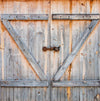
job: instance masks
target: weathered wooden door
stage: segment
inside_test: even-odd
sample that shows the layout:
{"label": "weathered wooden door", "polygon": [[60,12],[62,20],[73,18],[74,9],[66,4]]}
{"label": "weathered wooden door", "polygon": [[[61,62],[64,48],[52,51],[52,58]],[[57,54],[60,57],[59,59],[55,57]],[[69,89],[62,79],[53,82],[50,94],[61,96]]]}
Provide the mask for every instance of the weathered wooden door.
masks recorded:
{"label": "weathered wooden door", "polygon": [[[56,0],[51,2],[51,13],[56,15],[53,15],[53,19],[51,23],[51,45],[58,46],[60,46],[60,51],[58,52],[51,53],[51,68],[52,77],[54,74],[54,81],[53,86],[55,86],[52,90],[52,101],[99,101],[100,99],[100,90],[99,86],[100,84],[98,81],[100,78],[99,71],[100,73],[100,69],[99,62],[100,64],[99,55],[99,45],[98,45],[100,42],[99,38],[100,34],[100,22],[98,22],[98,23],[92,31],[91,35],[87,36],[88,38],[85,40],[86,37],[85,35],[87,30],[89,30],[86,28],[90,25],[91,21],[89,20],[83,20],[80,18],[86,19],[86,17],[81,15],[82,14],[100,14],[100,7],[97,5],[100,5],[100,1],[92,0],[78,0],[80,1],[74,0]],[[79,18],[74,16],[75,15],[62,15],[64,14],[80,14]],[[83,40],[84,40],[86,41],[83,45],[79,42]],[[76,52],[79,47],[79,45],[81,45],[80,49],[76,55]],[[94,84],[97,87],[93,87]],[[92,18],[91,15],[90,18]],[[60,14],[58,15],[55,14]],[[90,81],[93,80],[92,82]]]}
{"label": "weathered wooden door", "polygon": [[0,68],[0,101],[99,101],[100,99],[100,66],[99,62],[100,62],[99,56],[100,52],[100,21],[99,23],[100,17],[100,1],[96,0],[78,0],[80,1],[72,0],[43,0],[15,1],[9,0],[7,1],[0,1],[1,24],[0,25]]}
{"label": "weathered wooden door", "polygon": [[[48,58],[50,54],[46,52],[43,52],[42,47],[50,44],[49,40],[48,42],[49,37],[48,26],[48,18],[47,20],[48,14],[47,16],[49,8],[48,10],[49,5],[48,1],[22,1],[13,1],[11,0],[7,1],[0,1],[0,19],[2,21],[0,24],[0,74],[0,101],[49,101],[49,95],[48,86],[49,70],[50,66],[49,65],[49,60]],[[34,16],[34,14],[42,14],[42,18],[44,18],[43,22],[40,15],[36,16]],[[34,19],[32,20],[27,16],[29,14],[33,14],[33,16],[29,16]],[[19,14],[19,16],[15,15],[8,15],[11,14]],[[22,15],[21,17],[21,14],[27,14],[26,16]],[[46,14],[45,17],[43,14]],[[38,20],[34,20],[35,18]],[[5,15],[1,15],[1,14],[3,14]]]}

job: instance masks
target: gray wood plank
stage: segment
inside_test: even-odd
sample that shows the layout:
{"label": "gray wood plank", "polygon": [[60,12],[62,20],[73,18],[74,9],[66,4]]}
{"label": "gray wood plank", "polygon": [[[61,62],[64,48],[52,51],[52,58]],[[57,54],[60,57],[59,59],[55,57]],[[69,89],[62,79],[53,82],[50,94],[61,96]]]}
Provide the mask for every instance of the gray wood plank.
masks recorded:
{"label": "gray wood plank", "polygon": [[100,14],[53,14],[52,16],[53,20],[93,20],[100,19]]}
{"label": "gray wood plank", "polygon": [[1,19],[6,20],[48,20],[48,14],[1,14]]}
{"label": "gray wood plank", "polygon": [[[1,49],[0,50],[0,81],[2,78],[2,53]],[[2,100],[2,88],[0,86],[0,101]],[[0,49],[1,48],[1,35],[2,34],[0,33]],[[1,27],[1,23],[0,22],[0,27]],[[1,29],[0,30],[1,33],[1,31]]]}
{"label": "gray wood plank", "polygon": [[[35,43],[36,39],[35,41],[36,38],[34,34],[35,32],[35,23],[33,22],[32,24],[31,20],[28,25],[28,40],[29,38],[28,43],[28,49],[29,49],[32,54],[33,52],[33,54],[36,59],[36,52],[35,48],[36,42]],[[32,88],[28,89],[30,90],[30,100],[28,101],[34,101],[35,99],[35,89],[37,88]],[[28,73],[29,79],[35,79],[36,81],[35,73],[34,75],[33,71],[29,71]]]}
{"label": "gray wood plank", "polygon": [[59,80],[66,70],[73,60],[78,52],[85,42],[92,31],[96,25],[99,21],[100,20],[93,20],[91,23],[85,30],[82,34],[83,35],[81,39],[80,38],[78,42],[77,43],[77,44],[70,55],[67,57],[65,59],[62,65],[56,73],[54,77],[54,80]]}
{"label": "gray wood plank", "polygon": [[65,81],[57,82],[53,82],[52,85],[54,87],[93,87],[91,86],[95,87],[98,86],[99,88],[100,84],[100,80],[79,80],[73,81],[75,80],[71,81]]}
{"label": "gray wood plank", "polygon": [[0,87],[47,87],[48,86],[48,82],[46,81],[39,81],[25,80],[1,80],[0,83]]}
{"label": "gray wood plank", "polygon": [[41,68],[37,62],[36,61],[36,60],[32,55],[25,45],[18,36],[17,32],[15,31],[9,21],[5,20],[2,20],[3,23],[6,28],[16,43],[20,49],[23,53],[26,58],[31,65],[32,67],[38,75],[39,76],[41,80],[46,80],[46,77],[43,72]]}
{"label": "gray wood plank", "polygon": [[[72,51],[70,53],[74,50],[74,48],[78,41],[81,36],[82,33],[80,33],[80,22],[82,22],[78,20],[76,21],[72,21],[72,41],[71,39],[72,43]],[[71,64],[70,75],[70,77],[71,75],[70,80],[79,80],[79,76],[80,66],[80,55],[79,53],[75,58],[73,62]],[[79,92],[80,88],[78,87],[73,87],[69,89],[71,89],[70,93],[71,91],[71,95],[70,96],[72,97],[72,101],[79,101],[80,97],[79,99],[80,95],[79,97],[80,93]],[[72,13],[80,13],[79,1],[73,1],[73,4],[72,5],[75,3],[77,5],[73,6],[72,6],[72,10],[73,8]],[[80,53],[80,51],[78,52]]]}
{"label": "gray wood plank", "polygon": [[[87,77],[86,71],[87,73],[87,53],[88,55],[87,48],[87,43],[89,42],[86,42],[86,43],[80,52],[80,80],[83,80],[81,79],[85,80],[87,79],[86,75]],[[84,5],[79,5],[80,7],[80,12],[85,13],[86,14],[87,12],[87,14],[90,13],[90,9],[89,2],[87,1],[83,3],[83,1],[79,1],[81,2],[79,3]],[[90,87],[80,87],[80,101],[90,101],[90,100],[86,98],[87,93],[87,89]],[[80,24],[80,30],[82,33],[83,29],[84,28],[85,28],[89,25],[89,21],[82,21]],[[86,5],[86,7],[82,6],[85,5]]]}
{"label": "gray wood plank", "polygon": [[[55,20],[93,20],[100,19],[100,14],[52,14],[52,19]],[[10,20],[48,20],[48,14],[1,14],[1,19]]]}
{"label": "gray wood plank", "polygon": [[[18,47],[16,47],[15,43],[13,46],[13,56],[15,54],[16,55],[13,61],[14,61],[14,66],[12,66],[12,69],[14,74],[13,79],[20,79],[21,77],[17,74],[20,74],[20,71],[21,67],[20,69],[21,64],[20,63],[21,63],[19,53],[19,51]],[[21,100],[20,97],[20,90],[22,89],[15,87],[16,88],[11,88],[10,86],[10,100],[13,101],[13,100],[16,101],[20,101]],[[15,2],[13,4],[13,14],[19,14],[21,10],[21,6],[19,1],[19,3]],[[14,27],[15,28],[20,32],[21,25],[19,21],[15,22],[12,22],[12,23]],[[16,64],[17,61],[18,64]],[[20,66],[18,65],[20,64]],[[9,4],[10,6],[10,3]],[[22,34],[22,33],[21,32],[21,34]],[[24,73],[25,73],[25,72],[24,71]],[[13,95],[13,96],[12,97],[12,95]],[[19,61],[20,61],[20,62],[19,62]]]}
{"label": "gray wood plank", "polygon": [[[49,85],[46,93],[47,93],[46,100],[48,101],[52,101],[52,93],[51,80],[51,53],[49,50],[46,55],[46,58],[44,59],[47,59],[47,65],[46,63],[47,69],[47,76]],[[46,37],[45,45],[49,47],[50,45],[51,47],[51,24],[52,20],[51,9],[51,1],[49,0],[48,9],[48,26],[47,24],[48,28],[47,32]],[[47,42],[46,43],[46,41],[47,41]]]}
{"label": "gray wood plank", "polygon": [[[51,37],[50,36],[51,40],[51,46],[58,46],[58,40],[57,42],[58,38],[58,37],[57,33],[58,35],[57,30],[58,30],[57,27],[57,22],[53,21],[52,23],[51,21],[51,29],[53,30],[49,31],[52,33],[50,33]],[[51,69],[50,67],[51,71],[50,70],[51,73],[51,79],[55,73],[56,69],[57,70],[59,60],[58,62],[58,52],[51,52],[50,55],[51,56],[50,59],[50,63]],[[57,101],[57,88],[52,88],[52,85],[51,88],[51,100],[49,101]],[[56,10],[57,9],[55,4],[55,7],[54,7],[50,10],[55,9]],[[57,1],[52,2],[51,0],[51,4],[56,2]],[[52,13],[54,12],[52,11],[51,11]],[[60,37],[60,36],[59,35],[59,37]],[[60,59],[61,59],[61,58],[60,57]]]}

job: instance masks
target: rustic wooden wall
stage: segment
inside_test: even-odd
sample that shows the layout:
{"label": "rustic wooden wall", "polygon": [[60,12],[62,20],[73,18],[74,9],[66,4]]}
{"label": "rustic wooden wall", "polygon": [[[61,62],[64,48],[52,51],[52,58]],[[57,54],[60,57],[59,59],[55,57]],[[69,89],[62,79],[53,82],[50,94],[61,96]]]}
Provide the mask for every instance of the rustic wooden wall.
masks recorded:
{"label": "rustic wooden wall", "polygon": [[[19,35],[28,48],[32,53],[44,71],[45,74],[48,78],[48,80],[53,77],[56,72],[58,68],[62,63],[66,56],[72,51],[76,44],[78,39],[83,35],[79,34],[84,31],[84,30],[90,23],[90,21],[69,21],[60,20],[62,21],[55,20],[51,21],[51,14],[57,14],[62,13],[75,14],[73,13],[82,14],[88,14],[86,13],[94,14],[99,13],[100,15],[100,0],[51,0],[51,4],[49,0],[0,0],[0,14],[49,14],[49,21],[11,21],[11,23],[19,34]],[[21,88],[4,87],[0,88],[0,101],[51,101],[65,101],[100,101],[95,99],[97,98],[98,99],[100,92],[100,88],[98,87],[85,87],[51,88],[45,88],[47,87],[41,88]],[[35,80],[39,81],[39,78],[29,64],[9,34],[1,22],[0,25],[0,80]],[[72,63],[66,71],[62,78],[60,79],[61,81],[66,80],[89,80],[93,79],[100,80],[100,26],[100,22],[96,27],[92,33],[92,34],[81,49]],[[50,46],[48,45],[55,46],[61,46],[60,51],[60,52],[53,52],[47,51],[49,52],[43,52],[42,49],[43,46]],[[51,95],[49,94],[51,89]]]}

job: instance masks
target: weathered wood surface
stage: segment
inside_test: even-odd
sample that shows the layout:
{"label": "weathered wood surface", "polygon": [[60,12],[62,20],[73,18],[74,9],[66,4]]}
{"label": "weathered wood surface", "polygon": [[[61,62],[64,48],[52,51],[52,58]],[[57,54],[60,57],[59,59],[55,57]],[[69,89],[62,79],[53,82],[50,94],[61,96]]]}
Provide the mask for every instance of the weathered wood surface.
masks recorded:
{"label": "weathered wood surface", "polygon": [[[41,65],[42,70],[44,71],[46,76],[48,76],[47,70],[48,71],[46,64],[47,65],[49,65],[48,62],[47,54],[42,52],[42,48],[41,47],[46,44],[47,40],[48,30],[47,32],[48,26],[48,22],[44,20],[42,21],[32,21],[28,20],[27,22],[25,21],[17,21],[13,20],[15,21],[10,21],[15,30],[18,31],[18,35],[23,41],[25,45],[36,59],[39,65]],[[2,33],[4,36],[4,54],[1,56],[4,57],[4,71],[5,71],[4,75],[5,79],[9,79],[11,80],[15,79],[28,80],[33,80],[37,81],[41,80],[39,78],[28,63],[23,55],[12,39],[4,27],[2,27],[4,33]],[[48,88],[46,87],[40,88],[42,87],[28,87],[30,88],[24,87],[13,87],[15,88],[9,87],[2,87],[2,93],[1,91],[2,97],[2,101],[35,101],[33,100],[38,101],[41,99],[41,101],[47,101],[48,99],[48,91],[47,93]],[[31,1],[27,2],[21,1],[8,1],[4,2],[0,1],[0,6],[2,10],[2,13],[0,14],[34,14],[48,14],[48,1]],[[38,41],[42,43],[39,45]],[[10,71],[10,72],[8,71],[9,69]],[[6,67],[7,65],[7,69]],[[9,58],[6,58],[7,57]]]}
{"label": "weathered wood surface", "polygon": [[100,87],[100,80],[83,80],[77,81],[78,80],[74,81],[63,81],[59,82],[61,81],[57,82],[53,82],[52,85],[54,87]]}
{"label": "weathered wood surface", "polygon": [[100,14],[53,14],[52,17],[53,20],[99,20],[100,18]]}
{"label": "weathered wood surface", "polygon": [[48,14],[2,14],[1,17],[2,20],[48,20]]}
{"label": "weathered wood surface", "polygon": [[80,38],[77,44],[70,55],[65,59],[62,65],[57,72],[54,77],[54,80],[59,80],[66,70],[73,60],[80,49],[83,45],[84,43],[87,39],[90,34],[93,30],[96,25],[99,21],[100,20],[93,20],[91,23],[85,30],[82,34],[83,35],[82,38]]}
{"label": "weathered wood surface", "polygon": [[[84,30],[90,23],[90,21],[84,20],[85,21],[77,20],[52,20],[52,18],[49,18],[49,21],[45,20],[33,20],[19,21],[15,20],[11,21],[10,20],[11,24],[18,33],[18,35],[24,43],[31,53],[36,59],[36,60],[41,67],[44,73],[47,77],[49,81],[51,82],[53,81],[49,79],[52,78],[59,67],[63,62],[66,57],[72,52],[78,41],[82,36],[83,35],[81,35]],[[49,17],[52,14],[100,14],[100,0],[51,0],[51,2],[48,0],[27,0],[29,1],[21,0],[16,1],[14,0],[1,0],[0,3],[0,15],[3,14],[27,14],[48,14]],[[52,101],[95,101],[95,100],[99,101],[100,87],[53,87],[53,89],[51,85],[51,90],[46,87],[13,87],[1,87],[1,101],[48,101],[48,99]],[[78,53],[67,70],[65,71],[64,75],[60,78],[59,82],[74,80],[79,80],[77,81],[86,80],[99,80],[100,78],[100,58],[100,32],[100,22],[97,27],[93,31],[91,35],[84,45]],[[31,80],[38,81],[40,80],[38,76],[36,75],[26,59],[25,58],[10,36],[5,28],[4,28],[2,23],[1,22],[0,29],[0,36],[2,39],[1,43],[0,56],[0,62],[1,60],[0,67],[0,79],[5,80]],[[48,46],[53,45],[55,46],[60,45],[60,48],[61,47],[59,52],[53,52],[49,51],[45,52],[42,51],[42,47],[45,46],[50,47]]]}
{"label": "weathered wood surface", "polygon": [[[98,41],[99,42],[96,37],[98,37],[98,25],[93,32],[92,33],[92,34],[81,49],[78,53],[75,58],[71,64],[71,68],[70,69],[68,68],[60,79],[59,81],[60,81],[68,80],[69,78],[72,80],[81,80],[92,79],[95,77],[95,79],[99,79],[98,77],[99,72],[98,68],[99,68],[97,64],[99,63],[99,61],[96,65],[93,60],[95,60],[98,55],[99,52],[97,51],[97,55],[95,51],[99,49],[95,48],[98,47]],[[58,57],[58,61],[60,62],[57,62],[59,66],[58,65],[58,70],[61,62],[64,59],[70,54],[68,53],[70,49],[73,50],[76,45],[78,41],[78,39],[82,37],[82,33],[85,29],[90,23],[91,22],[86,20],[82,21],[76,20],[77,21],[71,20],[59,20],[59,19],[53,21],[53,25],[52,29],[54,33],[59,33],[56,35],[61,36],[57,38],[58,43],[61,45],[60,51]],[[94,1],[88,0],[82,0],[78,1],[74,0],[59,1],[55,0],[56,1],[52,1],[52,14],[91,14],[100,14],[99,8],[100,1],[96,0],[98,1],[92,0]],[[60,89],[60,87],[56,89],[56,87],[53,88],[54,92],[53,95],[54,95],[52,99],[54,99],[54,101],[64,101],[62,100],[69,101],[94,101],[94,95],[95,95],[100,92],[98,89],[100,87],[67,87],[63,89],[62,86]],[[90,45],[92,50],[90,51],[88,50],[90,47]],[[60,55],[60,54],[64,53],[64,57]],[[57,70],[57,68],[53,66],[54,70]],[[91,43],[89,43],[89,41],[91,38]],[[62,41],[59,40],[64,40],[64,44]],[[94,72],[93,71],[97,71],[96,73],[92,73]],[[90,53],[90,57],[88,60],[89,55]],[[52,63],[55,65],[55,62]],[[91,66],[92,64],[92,69],[91,67],[90,64]],[[95,75],[96,75],[98,76],[96,77]],[[90,63],[88,62],[91,61]],[[55,72],[57,71],[52,71]],[[92,71],[92,72],[88,72],[91,71]],[[95,41],[95,45],[94,43]],[[96,44],[97,46],[95,46]],[[52,61],[54,61],[53,59]],[[87,69],[88,67],[88,71]],[[89,69],[91,68],[91,70]],[[98,58],[97,59],[98,61]]]}
{"label": "weathered wood surface", "polygon": [[4,80],[0,81],[0,87],[48,87],[48,82],[46,81],[38,81],[26,80],[28,81],[24,80],[9,80],[5,81]]}
{"label": "weathered wood surface", "polygon": [[[52,14],[52,20],[99,20],[100,18],[100,14]],[[48,14],[2,14],[1,17],[1,19],[8,20],[48,20]]]}
{"label": "weathered wood surface", "polygon": [[2,20],[3,23],[6,28],[16,43],[27,59],[28,61],[32,66],[32,67],[38,75],[39,76],[41,80],[46,80],[46,77],[43,72],[41,68],[37,62],[36,61],[36,60],[29,51],[25,45],[18,36],[18,34],[17,33],[11,25],[9,21],[5,20]]}

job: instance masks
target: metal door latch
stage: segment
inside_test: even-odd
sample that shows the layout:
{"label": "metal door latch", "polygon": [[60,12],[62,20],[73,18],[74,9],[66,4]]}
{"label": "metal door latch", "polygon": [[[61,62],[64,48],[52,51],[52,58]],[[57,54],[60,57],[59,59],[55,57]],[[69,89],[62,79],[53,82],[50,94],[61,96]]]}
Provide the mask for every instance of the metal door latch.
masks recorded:
{"label": "metal door latch", "polygon": [[47,50],[51,51],[55,51],[58,52],[60,50],[60,46],[56,47],[43,47],[42,50],[45,51],[49,51]]}

